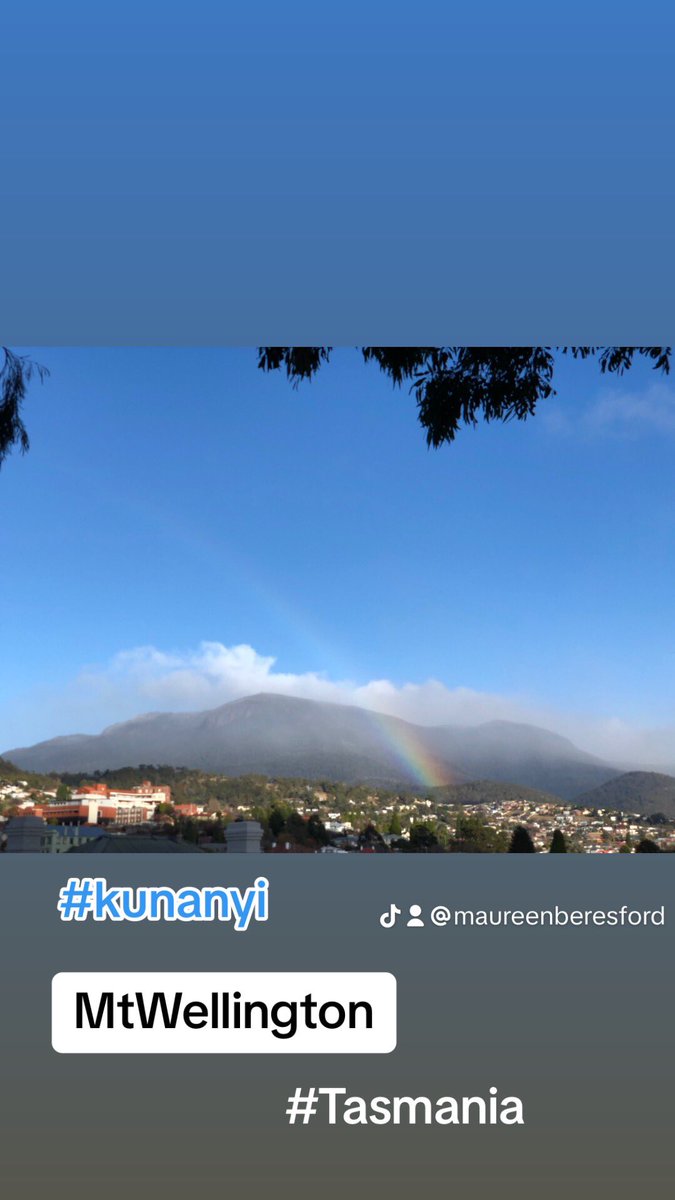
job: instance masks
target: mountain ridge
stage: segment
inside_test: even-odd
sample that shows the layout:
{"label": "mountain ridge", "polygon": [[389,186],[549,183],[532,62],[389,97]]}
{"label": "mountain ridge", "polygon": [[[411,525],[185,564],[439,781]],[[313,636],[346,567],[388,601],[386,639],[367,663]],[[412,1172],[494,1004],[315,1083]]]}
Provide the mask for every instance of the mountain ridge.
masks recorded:
{"label": "mountain ridge", "polygon": [[569,800],[620,775],[620,771],[576,747],[570,740],[541,727],[503,721],[490,721],[477,726],[421,725],[359,707],[260,692],[196,713],[146,713],[106,727],[98,734],[67,734],[2,754],[21,769],[48,771],[100,771],[149,763],[208,770],[228,775],[254,773],[328,779],[345,783],[360,782],[397,787],[454,785],[481,778],[535,788]]}

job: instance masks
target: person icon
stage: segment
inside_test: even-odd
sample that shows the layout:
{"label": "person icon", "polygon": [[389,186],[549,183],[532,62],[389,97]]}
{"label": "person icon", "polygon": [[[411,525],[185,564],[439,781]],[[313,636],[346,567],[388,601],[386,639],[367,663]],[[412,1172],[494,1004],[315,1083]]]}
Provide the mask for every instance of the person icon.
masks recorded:
{"label": "person icon", "polygon": [[424,923],[421,917],[422,910],[420,905],[414,904],[409,907],[410,918],[407,923],[407,927],[423,927]]}

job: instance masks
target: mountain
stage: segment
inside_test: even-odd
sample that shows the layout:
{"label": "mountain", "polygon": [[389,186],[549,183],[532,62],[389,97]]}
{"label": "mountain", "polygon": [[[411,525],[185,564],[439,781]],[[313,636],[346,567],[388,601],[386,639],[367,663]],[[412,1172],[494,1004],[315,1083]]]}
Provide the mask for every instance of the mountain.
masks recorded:
{"label": "mountain", "polygon": [[514,784],[549,793],[564,799],[572,799],[579,791],[598,786],[621,772],[578,748],[568,739],[539,727],[504,721],[493,721],[473,727],[436,727],[425,731],[429,741],[443,759],[454,762],[470,780],[482,779]]}
{"label": "mountain", "polygon": [[575,803],[594,808],[612,808],[647,816],[659,813],[675,821],[675,776],[653,772],[635,771],[625,773],[577,797]]}
{"label": "mountain", "polygon": [[364,782],[389,787],[419,787],[421,778],[436,784],[457,784],[472,779],[488,779],[540,789],[566,799],[613,778],[618,772],[553,733],[525,725],[497,721],[470,728],[448,726],[424,727],[358,708],[262,693],[201,713],[152,713],[107,728],[100,735],[71,735],[8,751],[4,755],[23,770],[66,772],[91,772],[150,763],[189,767],[234,776],[252,773],[333,780],[348,783]]}
{"label": "mountain", "polygon": [[[80,735],[58,738],[27,748],[10,751],[7,757],[17,765],[40,764],[43,769],[63,772],[113,769],[145,762],[194,768],[234,776],[254,773],[285,777],[325,778],[350,783],[362,781],[395,786],[419,784],[419,775],[394,748],[400,744],[418,747],[416,727],[394,718],[377,716],[358,708],[265,694],[234,701],[204,713],[152,713],[107,728],[98,736]],[[444,780],[456,783],[464,777],[449,764],[444,764]]]}

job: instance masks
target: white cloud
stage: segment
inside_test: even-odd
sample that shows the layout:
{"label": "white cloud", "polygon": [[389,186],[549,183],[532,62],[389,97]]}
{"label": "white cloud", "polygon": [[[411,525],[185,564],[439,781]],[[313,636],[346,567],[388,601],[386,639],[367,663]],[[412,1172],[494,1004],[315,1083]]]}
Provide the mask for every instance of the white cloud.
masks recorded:
{"label": "white cloud", "polygon": [[493,720],[521,721],[563,734],[583,749],[622,766],[638,766],[675,772],[675,723],[657,728],[644,728],[613,716],[563,712],[531,697],[501,694],[445,684],[434,678],[421,683],[395,683],[388,679],[372,679],[366,684],[347,679],[330,679],[324,672],[279,672],[273,655],[260,654],[250,646],[225,646],[220,642],[201,642],[195,649],[166,651],[149,645],[122,651],[106,664],[85,669],[60,691],[43,688],[15,700],[0,717],[2,733],[0,750],[68,733],[99,733],[104,726],[148,712],[196,712],[263,691],[340,704],[353,704],[422,725],[474,725]]}
{"label": "white cloud", "polygon": [[426,724],[457,722],[470,724],[493,718],[526,719],[530,711],[518,699],[478,692],[462,687],[451,689],[433,678],[421,684],[406,683],[399,686],[386,679],[360,684],[347,680],[333,680],[321,672],[289,673],[277,670],[275,657],[259,654],[253,647],[244,644],[228,647],[218,642],[202,642],[196,649],[183,652],[167,652],[148,646],[120,652],[104,668],[90,669],[81,673],[72,686],[76,692],[128,712],[152,709],[194,710],[216,706],[239,697],[263,691],[343,704],[354,704]]}
{"label": "white cloud", "polygon": [[[322,701],[356,705],[422,724],[477,724],[497,718],[539,725],[569,737],[580,747],[612,762],[675,769],[675,725],[653,730],[640,728],[617,718],[565,713],[523,696],[484,692],[461,686],[451,687],[436,679],[398,684],[384,678],[362,684],[348,680],[334,680],[320,672],[291,673],[277,670],[275,658],[245,644],[228,647],[218,642],[202,642],[193,650],[168,652],[149,645],[120,652],[106,665],[81,672],[60,695],[41,693],[14,710],[23,732],[13,740],[2,738],[6,747],[64,733],[99,731],[105,725],[149,711],[194,711],[211,708],[234,699],[264,691]],[[27,737],[25,720],[29,713],[32,727]]]}
{"label": "white cloud", "polygon": [[542,405],[540,410],[542,426],[553,436],[568,436],[579,433],[585,436],[608,436],[635,438],[645,434],[657,433],[662,436],[675,436],[675,388],[667,383],[655,382],[641,392],[627,392],[611,387],[605,387],[580,410],[572,410],[560,401]]}
{"label": "white cloud", "polygon": [[675,435],[675,393],[671,387],[662,383],[655,383],[641,393],[626,393],[612,390],[603,392],[588,409],[584,421],[590,430],[601,432],[607,431],[634,436],[642,432],[654,432],[667,435]]}

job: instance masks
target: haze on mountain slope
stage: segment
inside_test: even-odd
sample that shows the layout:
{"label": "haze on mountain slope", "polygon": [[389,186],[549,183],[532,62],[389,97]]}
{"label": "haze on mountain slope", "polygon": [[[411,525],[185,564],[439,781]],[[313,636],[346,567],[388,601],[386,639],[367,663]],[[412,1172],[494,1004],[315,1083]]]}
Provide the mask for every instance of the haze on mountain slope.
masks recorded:
{"label": "haze on mountain slope", "polygon": [[198,713],[149,713],[109,727],[97,735],[71,735],[4,752],[4,757],[23,769],[46,772],[92,772],[150,763],[189,767],[233,776],[251,773],[408,787],[430,782],[450,785],[478,779],[493,780],[539,789],[567,800],[617,777],[618,770],[574,746],[568,739],[535,726],[497,721],[473,727],[442,726],[424,727],[359,708],[262,693]]}

